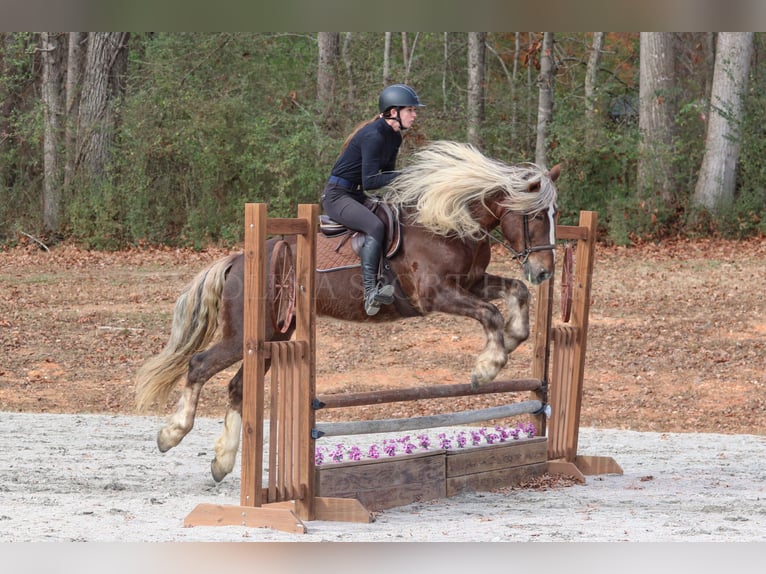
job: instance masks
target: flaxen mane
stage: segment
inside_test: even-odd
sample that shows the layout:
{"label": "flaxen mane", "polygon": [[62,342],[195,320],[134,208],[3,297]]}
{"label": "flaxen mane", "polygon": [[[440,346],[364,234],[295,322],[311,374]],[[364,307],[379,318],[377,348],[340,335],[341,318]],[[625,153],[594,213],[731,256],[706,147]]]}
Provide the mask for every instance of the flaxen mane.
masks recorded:
{"label": "flaxen mane", "polygon": [[[535,164],[509,165],[487,157],[472,145],[450,141],[435,141],[416,152],[413,163],[403,169],[401,175],[394,179],[386,190],[385,199],[413,213],[415,222],[440,235],[479,238],[483,235],[479,224],[472,215],[471,209],[476,207],[477,203],[485,204],[487,196],[502,191],[506,198],[500,202],[510,210],[525,213],[535,213],[551,206],[557,200],[555,187],[545,171]],[[539,191],[532,193],[528,191],[530,184],[537,182],[541,183]]]}

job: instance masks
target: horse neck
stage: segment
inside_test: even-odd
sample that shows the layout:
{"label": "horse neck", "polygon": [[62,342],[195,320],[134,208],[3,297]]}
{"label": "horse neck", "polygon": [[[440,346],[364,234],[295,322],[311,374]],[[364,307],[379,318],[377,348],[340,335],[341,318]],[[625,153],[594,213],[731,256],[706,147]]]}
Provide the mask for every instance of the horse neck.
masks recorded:
{"label": "horse neck", "polygon": [[500,222],[497,205],[496,201],[487,201],[485,205],[480,202],[474,205],[471,211],[473,219],[488,233],[492,232],[499,224]]}

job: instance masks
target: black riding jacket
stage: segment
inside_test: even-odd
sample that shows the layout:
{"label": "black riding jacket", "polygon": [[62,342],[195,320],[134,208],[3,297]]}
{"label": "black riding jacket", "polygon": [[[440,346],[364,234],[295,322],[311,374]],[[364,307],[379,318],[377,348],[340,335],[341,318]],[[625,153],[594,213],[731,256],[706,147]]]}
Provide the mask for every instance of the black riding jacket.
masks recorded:
{"label": "black riding jacket", "polygon": [[345,179],[352,184],[352,190],[361,195],[363,190],[377,189],[385,186],[399,174],[395,170],[397,156],[402,140],[401,134],[393,130],[383,118],[379,118],[365,126],[354,136],[336,162],[331,171],[331,175]]}

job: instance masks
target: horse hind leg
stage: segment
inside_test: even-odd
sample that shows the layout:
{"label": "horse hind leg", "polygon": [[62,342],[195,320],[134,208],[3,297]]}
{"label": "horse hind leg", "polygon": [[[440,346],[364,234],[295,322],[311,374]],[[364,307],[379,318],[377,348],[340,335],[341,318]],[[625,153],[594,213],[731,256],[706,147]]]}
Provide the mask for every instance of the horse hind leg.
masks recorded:
{"label": "horse hind leg", "polygon": [[211,472],[215,482],[220,482],[233,470],[239,448],[242,425],[242,416],[241,412],[242,402],[242,366],[229,383],[229,403],[224,420],[224,427],[222,432],[215,444],[215,456],[211,463]]}
{"label": "horse hind leg", "polygon": [[192,430],[201,391],[205,383],[214,375],[241,359],[241,343],[232,339],[226,339],[203,352],[193,355],[190,361],[185,385],[175,411],[166,424],[158,433],[157,442],[160,451],[164,452],[178,445],[185,436]]}
{"label": "horse hind leg", "polygon": [[187,383],[183,389],[175,410],[164,427],[158,432],[157,439],[157,444],[160,451],[165,452],[179,444],[186,435],[190,432],[193,427],[199,396],[202,386],[201,384],[195,385],[190,385]]}

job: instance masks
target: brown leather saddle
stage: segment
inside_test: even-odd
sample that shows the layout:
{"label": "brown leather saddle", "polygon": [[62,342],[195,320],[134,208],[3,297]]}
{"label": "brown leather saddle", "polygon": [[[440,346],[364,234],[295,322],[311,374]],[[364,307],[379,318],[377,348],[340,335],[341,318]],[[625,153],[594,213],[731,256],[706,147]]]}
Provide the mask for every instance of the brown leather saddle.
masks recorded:
{"label": "brown leather saddle", "polygon": [[[369,197],[365,203],[366,207],[379,217],[386,227],[386,243],[383,256],[387,258],[393,257],[399,249],[401,241],[401,230],[398,209],[392,205]],[[346,242],[350,241],[351,249],[358,257],[366,235],[362,232],[352,230],[333,220],[329,216],[322,214],[319,221],[319,231],[326,237],[331,238],[336,237],[341,238],[334,251],[339,252]]]}

